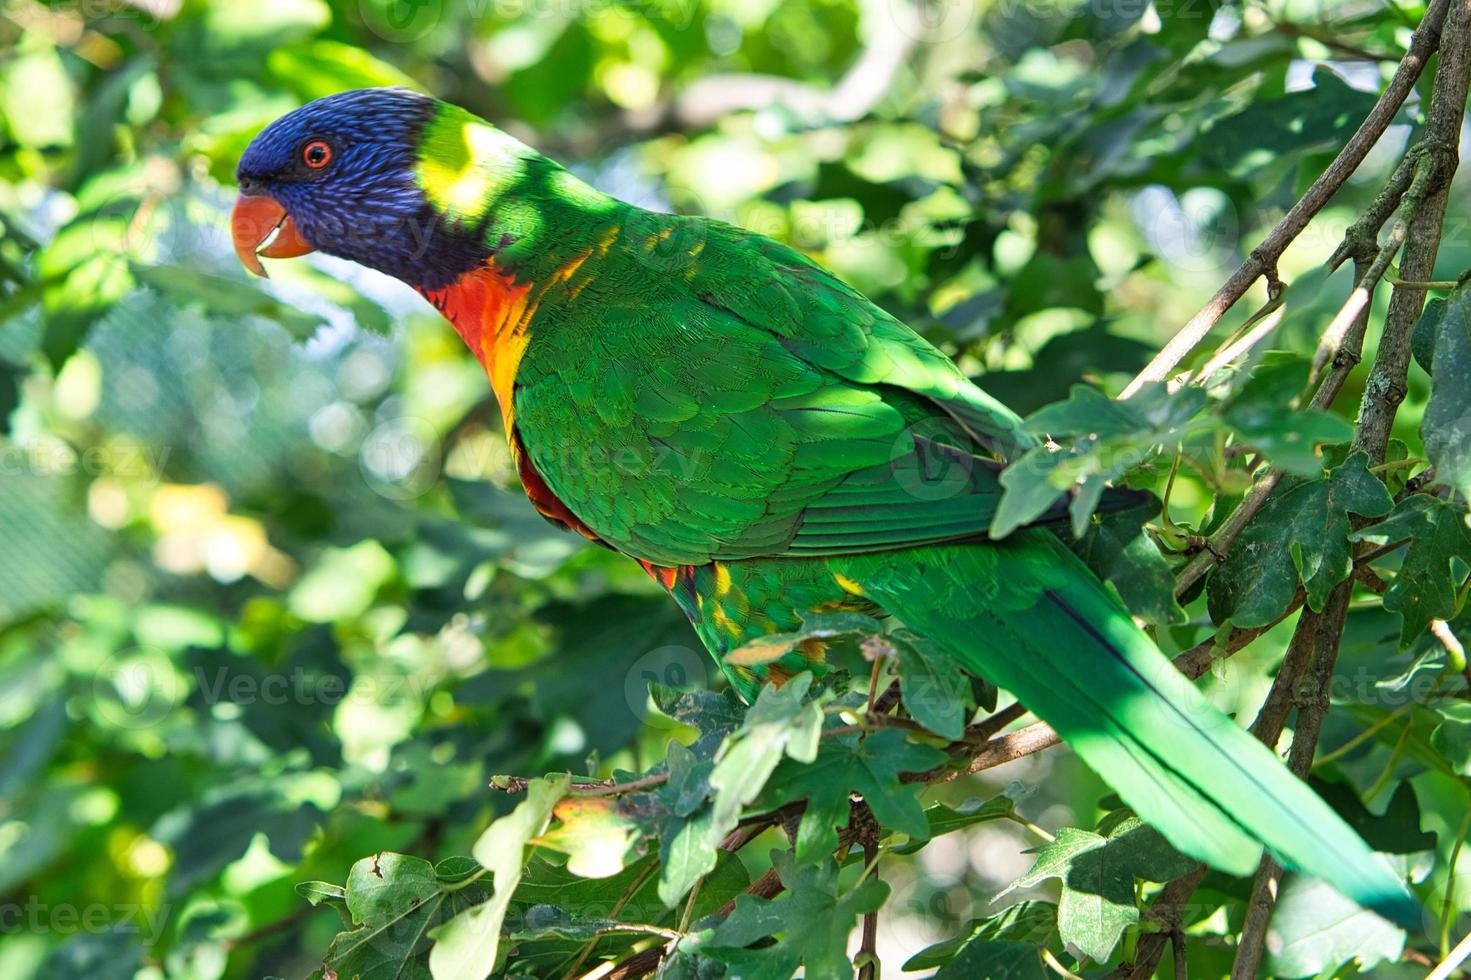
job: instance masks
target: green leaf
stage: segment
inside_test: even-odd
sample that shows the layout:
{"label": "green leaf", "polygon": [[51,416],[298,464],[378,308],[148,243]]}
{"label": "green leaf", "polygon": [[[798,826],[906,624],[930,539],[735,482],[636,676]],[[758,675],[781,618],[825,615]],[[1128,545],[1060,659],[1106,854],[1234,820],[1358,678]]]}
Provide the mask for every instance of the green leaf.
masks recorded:
{"label": "green leaf", "polygon": [[349,89],[373,87],[417,87],[412,79],[396,68],[376,58],[364,49],[332,40],[318,39],[303,44],[274,48],[267,57],[266,68],[277,84],[297,89],[305,101]]}
{"label": "green leaf", "polygon": [[1335,972],[1342,965],[1356,960],[1359,973],[1368,971],[1381,962],[1395,962],[1405,948],[1406,933],[1370,911],[1361,909],[1324,881],[1292,874],[1283,882],[1271,920],[1266,944],[1269,955],[1266,966],[1268,974],[1289,977],[1305,977]]}
{"label": "green leaf", "polygon": [[907,630],[897,630],[887,637],[899,651],[898,672],[903,703],[914,720],[936,734],[951,740],[959,739],[964,733],[966,718],[966,695],[969,689],[968,678],[959,668],[952,657],[926,638]]}
{"label": "green leaf", "polygon": [[55,948],[35,975],[35,980],[74,980],[83,976],[89,980],[133,980],[143,969],[144,950],[137,937],[119,932],[85,933],[71,937]]}
{"label": "green leaf", "polygon": [[1440,332],[1440,327],[1448,308],[1448,300],[1441,298],[1431,298],[1427,302],[1412,333],[1411,342],[1412,353],[1415,360],[1428,374],[1433,374],[1434,355]]}
{"label": "green leaf", "polygon": [[[808,980],[851,980],[854,970],[847,953],[848,938],[858,917],[881,908],[888,894],[888,887],[870,875],[848,893],[840,893],[837,866],[831,859],[814,866],[799,866],[788,852],[775,851],[772,860],[786,891],[772,901],[740,895],[730,916],[716,928],[700,948],[703,955],[729,965],[746,980],[789,980],[801,966]],[[745,948],[768,937],[777,937],[775,942],[753,949]]]}
{"label": "green leaf", "polygon": [[529,785],[526,798],[510,813],[494,821],[481,835],[472,849],[475,859],[488,870],[493,886],[492,898],[461,913],[434,931],[434,945],[428,958],[433,980],[483,980],[496,966],[502,923],[526,863],[527,848],[533,838],[542,833],[551,818],[555,804],[566,795],[571,777],[564,775],[534,780]]}
{"label": "green leaf", "polygon": [[[58,371],[82,343],[94,324],[113,306],[133,291],[136,285],[127,263],[117,255],[104,253],[92,256],[57,274],[59,282],[46,288],[43,297],[45,328],[41,348],[53,370]],[[49,249],[61,240],[59,236],[37,260],[44,270]]]}
{"label": "green leaf", "polygon": [[1435,469],[1437,481],[1452,487],[1461,495],[1463,504],[1471,498],[1471,398],[1466,397],[1471,388],[1471,287],[1463,286],[1452,293],[1447,300],[1436,334],[1433,359],[1434,369],[1431,395],[1421,422],[1421,432],[1427,455]]}
{"label": "green leaf", "polygon": [[772,685],[763,687],[756,702],[747,713],[741,725],[718,756],[709,781],[715,796],[713,808],[718,823],[733,822],[739,817],[741,808],[755,799],[771,773],[784,755],[807,764],[817,758],[823,715],[817,702],[804,702],[813,676],[804,672],[779,687]]}
{"label": "green leaf", "polygon": [[624,859],[634,839],[636,830],[634,822],[619,810],[618,801],[612,797],[582,797],[572,796],[558,801],[553,812],[557,824],[534,839],[534,844],[568,855],[567,867],[576,876],[590,878],[606,878],[617,874],[624,868]]}
{"label": "green leaf", "polygon": [[911,957],[903,966],[904,971],[915,971],[942,967],[951,962],[968,945],[979,942],[1023,943],[1034,947],[1045,942],[1057,927],[1057,906],[1045,901],[1023,901],[1010,906],[993,916],[972,920],[959,937],[930,946]]}
{"label": "green leaf", "polygon": [[220,787],[158,819],[151,835],[173,849],[174,864],[169,884],[172,893],[181,893],[213,878],[226,865],[245,855],[256,835],[265,834],[272,852],[281,861],[297,861],[325,815],[311,799],[303,799],[299,777],[287,776],[242,778]]}
{"label": "green leaf", "polygon": [[1030,943],[1010,941],[976,940],[967,944],[953,960],[934,974],[933,980],[970,980],[983,976],[989,980],[1045,980],[1047,974],[1044,970],[1039,947]]}
{"label": "green leaf", "polygon": [[888,728],[863,738],[855,735],[824,739],[815,762],[808,764],[784,763],[771,778],[762,802],[774,808],[797,800],[807,801],[794,844],[796,861],[800,866],[820,862],[838,846],[838,829],[848,826],[851,812],[850,797],[856,793],[862,795],[882,828],[924,840],[930,828],[916,795],[919,787],[900,784],[899,773],[924,771],[942,764],[948,757],[940,750],[908,741],[903,731]]}
{"label": "green leaf", "polygon": [[328,950],[323,964],[340,975],[370,980],[429,980],[431,975],[426,959],[430,943],[428,932],[462,909],[485,896],[479,888],[450,888],[436,876],[433,866],[423,859],[387,851],[356,862],[349,873],[344,899],[352,922],[359,928],[338,934]]}
{"label": "green leaf", "polygon": [[1177,853],[1159,833],[1133,816],[1114,827],[1107,837],[1077,828],[1063,828],[1055,840],[1035,850],[1037,861],[1032,869],[1007,889],[1034,886],[1049,878],[1061,878],[1063,885],[1058,910],[1059,927],[1063,940],[1099,962],[1107,961],[1126,929],[1140,920],[1135,887],[1135,879],[1163,882],[1193,870],[1196,862]]}
{"label": "green leaf", "polygon": [[666,762],[669,779],[659,790],[659,795],[674,814],[679,817],[688,817],[701,806],[710,793],[709,777],[714,767],[713,760],[699,758],[679,741],[670,740],[666,754]]}
{"label": "green leaf", "polygon": [[906,854],[917,852],[931,839],[980,823],[1009,818],[1014,812],[1016,802],[1007,796],[1001,795],[985,801],[974,799],[968,800],[957,808],[941,803],[933,805],[923,810],[929,831],[923,837],[893,848],[893,852]]}
{"label": "green leaf", "polygon": [[253,315],[261,316],[276,322],[295,339],[303,341],[311,338],[319,327],[327,323],[323,317],[301,311],[280,301],[260,287],[238,279],[212,275],[182,266],[153,266],[135,265],[132,272],[140,281],[179,301],[195,303],[203,306],[210,314],[226,317]]}
{"label": "green leaf", "polygon": [[1306,590],[1308,606],[1321,610],[1332,589],[1352,573],[1350,513],[1373,518],[1387,514],[1394,504],[1383,483],[1367,469],[1368,455],[1359,451],[1321,478],[1280,487],[1232,547],[1226,561],[1213,571],[1207,583],[1208,605],[1213,621],[1245,627],[1264,626],[1276,620],[1289,605],[1300,582]]}
{"label": "green leaf", "polygon": [[1268,352],[1254,369],[1250,377],[1232,397],[1224,410],[1223,418],[1245,444],[1262,452],[1275,465],[1291,473],[1306,477],[1318,475],[1322,469],[1322,460],[1316,450],[1316,446],[1346,442],[1353,437],[1353,427],[1341,417],[1316,409],[1292,410],[1288,406],[1306,387],[1311,365],[1307,358],[1282,352]]}
{"label": "green leaf", "polygon": [[663,838],[664,861],[658,894],[671,906],[716,865],[718,844],[736,827],[744,807],[755,800],[784,755],[808,763],[817,757],[823,714],[817,703],[803,703],[812,681],[811,674],[803,672],[780,687],[765,686],[735,732],[723,744],[708,778],[714,798],[708,808],[681,825],[671,824]]}
{"label": "green leaf", "polygon": [[288,601],[289,608],[296,615],[309,622],[331,622],[354,618],[366,612],[380,589],[393,576],[396,566],[393,558],[376,540],[368,539],[347,548],[326,548],[312,568],[295,583]]}
{"label": "green leaf", "polygon": [[1454,771],[1462,776],[1471,777],[1471,704],[1459,703],[1442,706],[1436,709],[1442,719],[1431,733],[1431,745],[1449,764]]}
{"label": "green leaf", "polygon": [[1012,278],[1007,294],[1006,313],[1018,318],[1040,310],[1055,308],[1072,308],[1099,315],[1103,309],[1103,298],[1096,285],[1100,271],[1088,255],[1064,258],[1039,250]]}
{"label": "green leaf", "polygon": [[4,359],[0,359],[0,437],[9,432],[9,420],[11,415],[18,406],[20,399],[20,386],[27,372],[21,366],[12,364]]}
{"label": "green leaf", "polygon": [[1096,516],[1089,532],[1080,538],[1064,538],[1064,543],[1079,556],[1100,579],[1113,585],[1128,608],[1137,615],[1157,624],[1185,622],[1185,614],[1174,594],[1174,573],[1157,546],[1142,530],[1143,522],[1159,512],[1158,502],[1149,505]]}
{"label": "green leaf", "polygon": [[1074,386],[1067,401],[1045,407],[1025,420],[1025,429],[1060,443],[1063,448],[1050,452],[1044,445],[1030,450],[1004,470],[999,479],[1005,490],[990,532],[993,537],[1000,538],[1040,517],[1071,489],[1075,495],[1070,509],[1075,537],[1084,534],[1106,485],[1152,454],[1157,446],[1178,444],[1188,426],[1213,425],[1214,421],[1191,423],[1206,405],[1206,392],[1192,386],[1170,395],[1163,384],[1145,386],[1129,400],[1110,399],[1098,390],[1084,385]]}
{"label": "green leaf", "polygon": [[342,886],[322,881],[307,881],[297,883],[295,890],[298,895],[304,898],[313,906],[341,904],[345,909],[346,905],[346,889]]}
{"label": "green leaf", "polygon": [[1460,582],[1455,573],[1457,560],[1471,564],[1471,532],[1462,509],[1436,497],[1418,494],[1402,500],[1386,520],[1355,533],[1353,539],[1392,542],[1409,538],[1409,544],[1398,570],[1383,598],[1384,608],[1403,617],[1400,643],[1402,648],[1427,629],[1432,619],[1448,619],[1455,615]]}
{"label": "green leaf", "polygon": [[1400,783],[1382,814],[1374,815],[1362,802],[1357,791],[1349,784],[1314,779],[1311,784],[1321,797],[1333,807],[1374,851],[1393,854],[1412,854],[1433,850],[1436,842],[1435,834],[1422,830],[1419,803],[1412,784],[1408,781]]}
{"label": "green leaf", "polygon": [[1294,162],[1296,155],[1317,147],[1340,147],[1375,104],[1375,95],[1351,87],[1333,71],[1322,67],[1313,73],[1314,86],[1274,98],[1246,100],[1242,111],[1215,122],[1195,146],[1201,163],[1220,170],[1241,179],[1280,161]]}

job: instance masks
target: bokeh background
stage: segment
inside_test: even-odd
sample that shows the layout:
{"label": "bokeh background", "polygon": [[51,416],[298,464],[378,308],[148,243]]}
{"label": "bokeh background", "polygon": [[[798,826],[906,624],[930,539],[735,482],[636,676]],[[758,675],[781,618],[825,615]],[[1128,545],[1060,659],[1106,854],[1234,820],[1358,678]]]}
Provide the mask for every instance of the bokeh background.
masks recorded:
{"label": "bokeh background", "polygon": [[[1067,0],[263,0],[0,0],[0,910],[0,978],[305,976],[341,924],[293,891],[303,879],[342,880],[351,862],[384,848],[432,857],[461,852],[508,799],[486,788],[491,774],[637,769],[660,757],[670,724],[648,713],[647,682],[716,686],[719,674],[674,608],[634,565],[544,524],[520,495],[485,379],[451,330],[405,287],[324,256],[272,265],[270,282],[249,282],[230,253],[226,223],[237,156],[262,125],[310,98],[360,86],[410,84],[466,106],[567,164],[595,185],[654,209],[711,214],[799,245],[956,356],[1022,413],[1059,399],[1080,379],[1116,391],[1209,295],[1357,126],[1404,48],[1422,7],[1378,0],[1146,0],[1080,4]],[[1002,820],[946,837],[892,867],[879,947],[889,968],[960,928],[1029,863],[1029,830]],[[1306,352],[1349,288],[1317,268],[1405,148],[1419,94],[1365,167],[1281,263],[1295,304],[1275,344]],[[952,803],[1009,789],[1030,821],[1048,827],[1090,818],[1104,789],[1066,751],[1053,751],[938,791]],[[1286,635],[1274,633],[1204,683],[1229,711],[1254,711]],[[1433,772],[1417,785],[1426,828],[1452,840],[1464,805],[1454,779]],[[1466,181],[1457,184],[1440,263],[1449,278],[1471,264]],[[1374,684],[1352,674],[1395,626],[1359,615],[1343,667],[1350,699]],[[1171,500],[1183,520],[1199,514],[1214,490],[1187,471]],[[1199,602],[1161,641],[1172,650],[1209,635]],[[1418,368],[1400,424],[1413,432],[1427,389]],[[1337,409],[1351,418],[1363,383],[1356,376]],[[1254,292],[1227,328],[1264,299]]]}

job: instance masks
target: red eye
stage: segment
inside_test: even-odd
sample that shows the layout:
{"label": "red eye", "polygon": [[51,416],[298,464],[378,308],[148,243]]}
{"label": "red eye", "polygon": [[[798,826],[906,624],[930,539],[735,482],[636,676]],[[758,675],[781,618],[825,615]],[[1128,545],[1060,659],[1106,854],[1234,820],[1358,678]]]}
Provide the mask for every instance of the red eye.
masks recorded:
{"label": "red eye", "polygon": [[313,169],[320,169],[328,164],[332,157],[332,148],[325,140],[316,139],[309,142],[302,148],[302,159],[307,166]]}

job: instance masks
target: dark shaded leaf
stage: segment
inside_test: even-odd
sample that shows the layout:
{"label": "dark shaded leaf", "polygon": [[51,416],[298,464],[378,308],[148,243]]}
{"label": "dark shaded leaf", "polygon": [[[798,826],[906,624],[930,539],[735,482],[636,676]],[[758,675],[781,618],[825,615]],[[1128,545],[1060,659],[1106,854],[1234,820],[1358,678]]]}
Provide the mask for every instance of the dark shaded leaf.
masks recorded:
{"label": "dark shaded leaf", "polygon": [[1384,521],[1355,533],[1352,539],[1391,542],[1408,539],[1409,545],[1399,569],[1384,596],[1384,609],[1402,616],[1401,647],[1405,647],[1428,627],[1432,619],[1447,619],[1455,614],[1460,580],[1455,574],[1457,561],[1471,566],[1471,528],[1467,527],[1465,510],[1436,497],[1418,494],[1403,500]]}
{"label": "dark shaded leaf", "polygon": [[923,771],[942,764],[948,758],[938,749],[909,742],[902,731],[890,728],[861,739],[855,735],[824,739],[814,763],[785,762],[772,776],[762,800],[774,807],[799,800],[807,800],[795,841],[795,859],[800,866],[820,861],[838,846],[838,830],[849,825],[851,794],[862,794],[881,826],[922,840],[930,828],[916,797],[917,787],[900,785],[899,773]]}
{"label": "dark shaded leaf", "polygon": [[[881,908],[889,888],[872,876],[845,893],[839,890],[837,867],[830,859],[813,867],[799,866],[787,852],[773,852],[773,861],[786,891],[772,901],[740,895],[730,916],[717,927],[701,947],[703,955],[724,963],[749,980],[788,980],[802,966],[809,980],[852,980],[853,966],[846,952],[851,925],[861,914]],[[779,937],[775,943],[752,949],[746,948],[769,936]]]}
{"label": "dark shaded leaf", "polygon": [[1427,455],[1435,468],[1437,481],[1453,487],[1461,496],[1463,504],[1471,500],[1471,398],[1466,397],[1471,388],[1471,287],[1462,286],[1447,299],[1436,333],[1433,359],[1434,371],[1431,395],[1421,422],[1421,431]]}
{"label": "dark shaded leaf", "polygon": [[1280,487],[1232,547],[1225,562],[1214,569],[1206,585],[1211,619],[1220,624],[1231,623],[1244,628],[1265,625],[1276,620],[1287,607],[1301,581],[1311,608],[1321,609],[1332,589],[1352,572],[1350,513],[1373,518],[1387,514],[1394,504],[1382,482],[1367,469],[1368,456],[1360,451],[1321,478]]}
{"label": "dark shaded leaf", "polygon": [[1054,841],[1038,849],[1035,867],[1010,887],[1031,887],[1051,877],[1063,880],[1062,897],[1058,907],[1058,922],[1063,940],[1099,962],[1106,961],[1127,928],[1138,921],[1140,912],[1135,887],[1136,879],[1162,882],[1189,872],[1196,863],[1175,851],[1157,831],[1135,818],[1130,818],[1115,826],[1107,837],[1074,828],[1063,828]]}

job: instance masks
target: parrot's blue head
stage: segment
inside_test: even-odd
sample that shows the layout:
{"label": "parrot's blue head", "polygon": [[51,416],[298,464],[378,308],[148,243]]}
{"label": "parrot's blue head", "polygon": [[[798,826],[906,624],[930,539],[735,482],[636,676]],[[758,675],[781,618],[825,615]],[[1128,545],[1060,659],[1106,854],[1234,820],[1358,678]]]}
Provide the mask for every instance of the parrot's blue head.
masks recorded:
{"label": "parrot's blue head", "polygon": [[232,217],[232,238],[241,261],[255,274],[266,274],[259,256],[283,258],[318,250],[374,268],[424,288],[438,288],[484,259],[486,251],[470,229],[448,227],[420,185],[419,163],[425,128],[446,105],[428,96],[398,87],[350,91],[318,99],[276,120],[254,138],[241,159],[236,172],[241,194]]}

